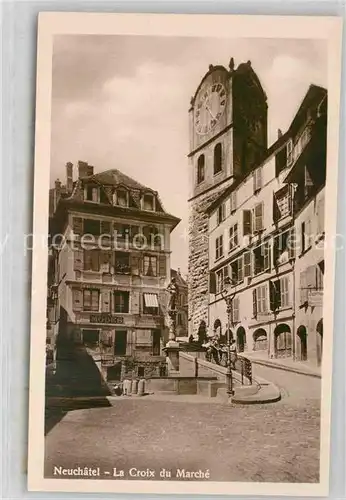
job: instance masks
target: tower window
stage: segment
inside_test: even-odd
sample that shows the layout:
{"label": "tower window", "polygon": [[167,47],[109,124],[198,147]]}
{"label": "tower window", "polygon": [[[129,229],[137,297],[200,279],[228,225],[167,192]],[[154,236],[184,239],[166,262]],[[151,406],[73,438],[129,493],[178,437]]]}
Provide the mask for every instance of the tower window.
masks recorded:
{"label": "tower window", "polygon": [[219,143],[215,146],[214,151],[214,175],[222,171],[222,145],[223,144]]}
{"label": "tower window", "polygon": [[205,158],[204,154],[203,154],[199,156],[197,166],[197,184],[199,184],[204,181],[205,177]]}

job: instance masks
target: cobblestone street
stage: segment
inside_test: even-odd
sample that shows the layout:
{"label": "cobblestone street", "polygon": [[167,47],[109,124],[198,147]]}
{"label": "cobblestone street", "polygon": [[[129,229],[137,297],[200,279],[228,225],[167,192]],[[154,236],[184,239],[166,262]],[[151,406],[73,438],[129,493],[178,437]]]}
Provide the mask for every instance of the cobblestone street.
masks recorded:
{"label": "cobblestone street", "polygon": [[172,469],[172,480],[177,467],[192,471],[210,469],[210,480],[285,482],[318,482],[319,458],[319,399],[285,398],[278,403],[270,405],[228,406],[222,404],[164,401],[136,398],[115,400],[113,407],[88,409],[69,412],[46,436],[46,476],[52,476],[53,466],[74,467],[99,467],[103,470],[124,469],[126,474],[131,467],[142,469],[153,468],[156,472],[155,479],[159,480],[158,473],[160,468]]}

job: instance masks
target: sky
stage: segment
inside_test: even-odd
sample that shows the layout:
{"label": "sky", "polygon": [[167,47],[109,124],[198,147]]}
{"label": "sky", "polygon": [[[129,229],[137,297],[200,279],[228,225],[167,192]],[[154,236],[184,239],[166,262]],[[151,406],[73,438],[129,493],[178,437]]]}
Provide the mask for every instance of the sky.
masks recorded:
{"label": "sky", "polygon": [[[190,100],[210,64],[227,66],[232,56],[236,65],[250,60],[268,97],[268,139],[269,145],[277,139],[277,128],[286,131],[310,84],[327,86],[327,46],[320,40],[210,38],[84,35],[58,35],[54,39],[52,88],[51,186],[57,177],[65,183],[65,164],[69,161],[76,165],[79,159],[95,166],[95,172],[116,168],[140,182],[159,192],[165,210],[180,218],[181,222],[173,231],[171,239],[171,267],[187,274],[188,250],[188,158],[189,146],[188,113]],[[77,168],[73,174],[77,178]]]}

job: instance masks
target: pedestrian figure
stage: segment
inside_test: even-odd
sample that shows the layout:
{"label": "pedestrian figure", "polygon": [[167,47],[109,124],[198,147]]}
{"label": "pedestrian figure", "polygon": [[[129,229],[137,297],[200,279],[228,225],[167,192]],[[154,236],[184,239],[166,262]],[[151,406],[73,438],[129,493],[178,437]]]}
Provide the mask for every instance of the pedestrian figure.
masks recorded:
{"label": "pedestrian figure", "polygon": [[123,385],[123,394],[127,396],[129,395],[129,383],[130,381],[126,378],[125,380],[124,378]]}
{"label": "pedestrian figure", "polygon": [[234,339],[231,341],[230,350],[230,356],[231,366],[234,371],[236,367],[235,365],[237,358],[237,356],[236,343]]}

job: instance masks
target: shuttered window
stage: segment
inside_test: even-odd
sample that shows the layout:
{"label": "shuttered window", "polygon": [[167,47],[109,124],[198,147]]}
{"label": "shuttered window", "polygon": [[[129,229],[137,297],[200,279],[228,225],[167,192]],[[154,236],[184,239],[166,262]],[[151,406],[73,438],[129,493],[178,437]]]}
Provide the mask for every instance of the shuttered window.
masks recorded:
{"label": "shuttered window", "polygon": [[232,307],[232,316],[233,323],[236,323],[240,321],[240,302],[239,297],[235,297],[233,300]]}
{"label": "shuttered window", "polygon": [[215,239],[215,258],[216,260],[222,257],[223,255],[223,235],[221,235]]}
{"label": "shuttered window", "polygon": [[238,246],[238,224],[234,224],[229,230],[229,251],[231,251],[233,249]]}
{"label": "shuttered window", "polygon": [[253,317],[256,318],[257,318],[257,290],[255,289],[254,288],[252,292],[253,298]]}
{"label": "shuttered window", "polygon": [[143,260],[143,274],[146,276],[157,276],[157,257],[155,256],[148,255],[144,255]]}
{"label": "shuttered window", "polygon": [[257,314],[266,313],[268,310],[268,288],[266,284],[261,286],[257,287]]}
{"label": "shuttered window", "polygon": [[134,275],[139,275],[141,271],[140,266],[141,261],[139,255],[135,254],[131,254],[130,259],[131,273]]}
{"label": "shuttered window", "polygon": [[250,277],[251,275],[251,253],[252,252],[248,251],[243,254],[244,278],[245,277]]}
{"label": "shuttered window", "polygon": [[99,310],[99,300],[100,294],[99,290],[95,289],[86,289],[84,290],[83,291],[83,309],[86,311],[91,311],[98,312]]}
{"label": "shuttered window", "polygon": [[254,231],[257,232],[261,231],[264,227],[263,222],[264,209],[264,205],[262,201],[256,205],[254,209]]}
{"label": "shuttered window", "polygon": [[159,276],[164,277],[166,277],[167,273],[166,266],[167,266],[167,262],[166,255],[160,255],[159,258]]}
{"label": "shuttered window", "polygon": [[216,293],[221,293],[224,287],[224,282],[225,280],[228,276],[228,266],[223,267],[223,268],[216,272]]}
{"label": "shuttered window", "polygon": [[82,310],[83,304],[83,298],[82,291],[78,289],[72,289],[72,294],[73,310],[78,311]]}
{"label": "shuttered window", "polygon": [[266,271],[270,270],[271,266],[271,259],[270,244],[267,242],[256,248],[253,252],[254,266],[254,271],[255,275],[260,273]]}
{"label": "shuttered window", "polygon": [[101,311],[105,313],[110,313],[111,311],[111,292],[108,290],[103,290],[101,296]]}
{"label": "shuttered window", "polygon": [[230,196],[230,212],[233,213],[236,211],[237,207],[237,192],[235,191],[233,191]]}
{"label": "shuttered window", "polygon": [[83,250],[75,250],[74,253],[74,270],[77,271],[82,271],[83,269],[83,264],[84,258],[83,260],[84,253],[83,255]]}
{"label": "shuttered window", "polygon": [[126,274],[130,273],[130,253],[126,252],[115,252],[114,257],[114,265],[115,273],[118,274]]}
{"label": "shuttered window", "polygon": [[243,234],[245,235],[243,236],[252,234],[252,211],[250,210],[243,210]]}
{"label": "shuttered window", "polygon": [[253,173],[253,189],[254,193],[258,191],[262,188],[262,167],[258,167]]}

